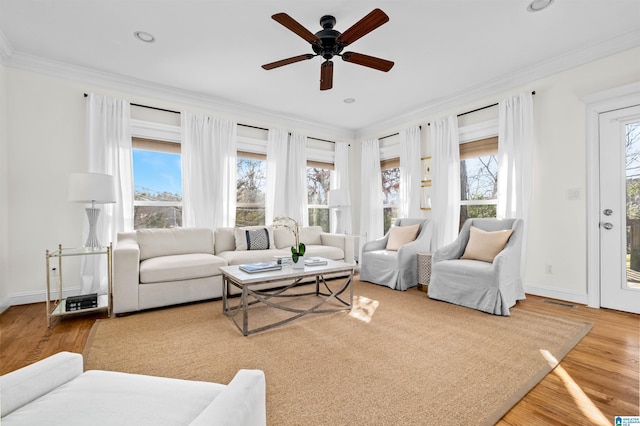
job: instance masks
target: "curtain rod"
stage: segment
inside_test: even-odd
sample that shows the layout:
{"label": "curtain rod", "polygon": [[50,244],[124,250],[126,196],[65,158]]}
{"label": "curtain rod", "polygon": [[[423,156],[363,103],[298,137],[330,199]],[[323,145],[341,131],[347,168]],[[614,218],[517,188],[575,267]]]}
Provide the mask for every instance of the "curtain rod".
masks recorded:
{"label": "curtain rod", "polygon": [[[459,117],[472,113],[486,109],[499,105],[499,103],[496,103],[482,107],[469,111],[458,114],[457,117]],[[533,95],[537,94],[536,93],[534,90],[530,93]]]}
{"label": "curtain rod", "polygon": [[[388,135],[378,138],[379,140],[384,139],[395,136],[399,135],[399,132],[396,132],[396,133]],[[419,128],[422,129],[422,127],[420,124]],[[429,126],[429,123],[428,124]]]}
{"label": "curtain rod", "polygon": [[[478,108],[465,112],[456,115],[459,117],[476,112],[493,107],[499,105],[499,103],[495,103],[493,104]],[[536,93],[534,90],[530,93],[533,95],[537,94]],[[428,126],[430,126],[430,123],[427,123]]]}
{"label": "curtain rod", "polygon": [[[131,106],[135,106],[149,109],[172,113],[177,114],[182,114],[178,111],[170,110],[152,106],[145,105],[133,103],[130,103]],[[266,131],[270,130],[269,129],[257,126],[249,125],[247,124],[237,123],[238,126],[240,126]],[[329,140],[312,137],[307,137],[308,139],[312,139],[316,140],[335,144],[335,141],[331,141]],[[84,97],[88,97],[88,93],[84,93]]]}

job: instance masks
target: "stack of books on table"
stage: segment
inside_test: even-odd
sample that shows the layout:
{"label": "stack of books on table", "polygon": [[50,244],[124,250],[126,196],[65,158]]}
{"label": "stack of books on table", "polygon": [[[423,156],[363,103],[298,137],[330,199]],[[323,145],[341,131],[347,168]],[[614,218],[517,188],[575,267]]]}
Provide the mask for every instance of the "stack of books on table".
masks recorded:
{"label": "stack of books on table", "polygon": [[327,265],[328,263],[327,259],[319,257],[311,257],[305,259],[305,266],[316,266]]}
{"label": "stack of books on table", "polygon": [[283,266],[283,267],[287,266],[291,266],[293,262],[292,257],[291,255],[277,255],[273,257],[276,259],[276,263]]}
{"label": "stack of books on table", "polygon": [[98,300],[97,293],[90,294],[75,296],[71,296],[66,299],[66,303],[65,307],[66,311],[75,311],[85,309],[94,308],[98,307]]}
{"label": "stack of books on table", "polygon": [[240,265],[239,268],[241,270],[248,273],[254,273],[270,271],[279,270],[283,267],[275,261],[272,262],[265,262],[246,264]]}

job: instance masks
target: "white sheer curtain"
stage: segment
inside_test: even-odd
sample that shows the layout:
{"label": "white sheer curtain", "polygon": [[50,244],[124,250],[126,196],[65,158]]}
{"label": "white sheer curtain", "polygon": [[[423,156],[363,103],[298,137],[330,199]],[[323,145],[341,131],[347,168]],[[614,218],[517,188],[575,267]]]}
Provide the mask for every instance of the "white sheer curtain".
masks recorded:
{"label": "white sheer curtain", "polygon": [[421,169],[420,130],[420,126],[410,128],[399,131],[400,141],[400,200],[399,217],[410,218],[421,218],[420,203]]}
{"label": "white sheer curtain", "polygon": [[382,183],[380,164],[379,142],[378,138],[362,142],[361,153],[361,197],[360,234],[366,235],[366,241],[372,241],[382,237],[384,228],[383,217]]}
{"label": "white sheer curtain", "polygon": [[183,222],[185,227],[204,227],[209,228],[235,226],[236,196],[236,140],[237,128],[236,123],[225,119],[215,118],[191,112],[181,112],[182,144],[181,150],[183,181]]}
{"label": "white sheer curtain", "polygon": [[267,150],[267,191],[265,205],[265,223],[268,225],[272,223],[274,218],[280,216],[285,216],[293,218],[304,226],[308,225],[307,201],[306,152],[307,137],[297,133],[290,134],[286,131],[271,128],[268,135]]}
{"label": "white sheer curtain", "polygon": [[533,192],[533,153],[534,131],[533,102],[532,93],[524,93],[505,99],[499,103],[498,174],[497,218],[522,218],[524,223],[521,272],[524,272],[525,253]]}
{"label": "white sheer curtain", "polygon": [[432,211],[432,218],[434,225],[434,233],[432,241],[432,251],[453,241],[458,236],[460,215],[460,169],[458,124],[456,116],[449,116],[431,123],[431,137],[433,146]]}
{"label": "white sheer curtain", "polygon": [[287,163],[288,143],[289,135],[287,131],[278,129],[269,129],[267,145],[267,175],[265,209],[265,224],[269,225],[273,223],[274,217],[281,216],[287,216],[285,207],[286,193],[284,189],[286,181],[286,176],[285,172]]}
{"label": "white sheer curtain", "polygon": [[285,206],[288,216],[296,220],[304,226],[308,226],[308,209],[307,180],[307,164],[306,149],[307,137],[294,132],[290,135],[288,149],[286,177],[287,175],[287,181],[285,187],[286,191]]}
{"label": "white sheer curtain", "polygon": [[[116,233],[133,230],[133,189],[132,166],[132,148],[130,124],[130,104],[126,101],[90,93],[87,98],[86,109],[87,122],[86,136],[88,163],[88,172],[108,174],[114,176],[117,203],[100,205],[102,210],[97,226],[97,236],[104,245],[116,240]],[[81,256],[82,293],[107,293],[107,271],[103,256]],[[88,237],[88,224],[85,220],[83,242]]]}
{"label": "white sheer curtain", "polygon": [[[339,189],[346,191],[346,201],[347,205],[351,206],[351,200],[349,186],[349,144],[345,142],[336,142],[334,149],[334,169],[331,175],[331,183],[330,185],[332,190]],[[347,207],[340,212],[342,225],[345,229],[346,233],[352,234],[352,219],[351,208]],[[336,232],[337,221],[336,212],[332,210],[331,215],[331,232]]]}
{"label": "white sheer curtain", "polygon": [[517,96],[508,98],[499,103],[499,128],[498,163],[499,167],[497,216],[501,218],[514,217],[522,218],[527,223],[532,197],[533,183],[533,105],[531,93],[524,93]]}

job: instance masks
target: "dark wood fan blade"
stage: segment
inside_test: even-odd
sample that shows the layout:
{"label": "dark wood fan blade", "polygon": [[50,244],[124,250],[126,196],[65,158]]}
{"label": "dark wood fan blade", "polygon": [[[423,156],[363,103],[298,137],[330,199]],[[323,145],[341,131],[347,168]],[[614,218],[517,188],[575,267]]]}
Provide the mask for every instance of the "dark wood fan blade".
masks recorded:
{"label": "dark wood fan blade", "polygon": [[341,34],[337,39],[336,42],[344,47],[352,43],[385,23],[389,21],[389,17],[380,9],[375,9]]}
{"label": "dark wood fan blade", "polygon": [[321,73],[320,86],[320,90],[328,90],[332,88],[333,76],[333,61],[326,61],[321,64]]}
{"label": "dark wood fan blade", "polygon": [[268,64],[262,65],[262,69],[269,70],[286,65],[298,62],[305,60],[311,59],[316,55],[310,54],[305,54],[297,56],[281,60]]}
{"label": "dark wood fan blade", "polygon": [[312,44],[321,42],[316,36],[295,20],[285,13],[279,13],[272,16],[272,20],[273,19],[307,41]]}
{"label": "dark wood fan blade", "polygon": [[382,71],[387,72],[394,66],[394,62],[379,58],[363,54],[352,52],[346,52],[341,56],[344,61],[364,66]]}

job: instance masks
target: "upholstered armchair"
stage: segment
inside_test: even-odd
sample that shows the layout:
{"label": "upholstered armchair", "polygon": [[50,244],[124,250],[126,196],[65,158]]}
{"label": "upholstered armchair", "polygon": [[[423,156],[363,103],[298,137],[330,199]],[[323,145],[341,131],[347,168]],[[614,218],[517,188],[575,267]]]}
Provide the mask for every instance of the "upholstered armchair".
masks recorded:
{"label": "upholstered armchair", "polygon": [[521,276],[521,258],[523,223],[522,219],[510,219],[477,218],[466,220],[457,239],[452,243],[436,250],[432,256],[431,278],[428,288],[428,296],[433,299],[437,299],[497,315],[509,316],[511,307],[519,300],[525,299]]}
{"label": "upholstered armchair", "polygon": [[[404,290],[417,285],[417,275],[418,271],[417,262],[417,253],[430,251],[432,228],[430,221],[422,218],[402,218],[397,220],[384,237],[364,244],[361,257],[360,280],[387,286],[393,289]],[[410,226],[418,228],[412,231],[414,238],[405,238]]]}

